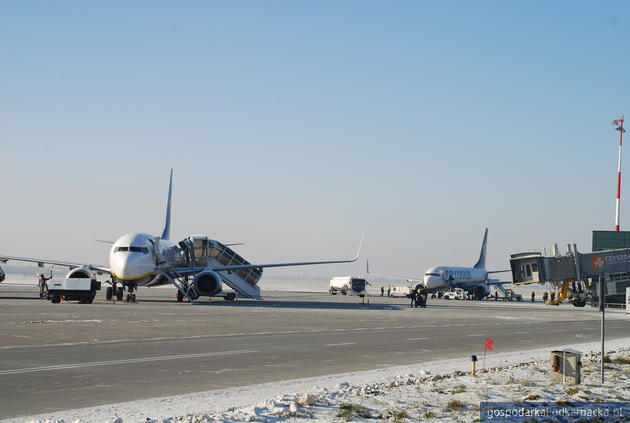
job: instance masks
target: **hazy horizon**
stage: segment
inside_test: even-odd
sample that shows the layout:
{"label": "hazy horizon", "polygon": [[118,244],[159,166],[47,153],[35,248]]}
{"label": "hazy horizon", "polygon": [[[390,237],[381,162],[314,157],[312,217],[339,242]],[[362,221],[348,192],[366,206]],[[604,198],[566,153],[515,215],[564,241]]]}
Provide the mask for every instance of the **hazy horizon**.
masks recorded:
{"label": "hazy horizon", "polygon": [[[630,30],[624,20],[630,4],[616,0],[604,5],[587,2],[313,2],[124,2],[90,3],[11,2],[0,5],[1,54],[0,139],[2,187],[0,194],[0,254],[106,264],[110,246],[92,240],[112,240],[131,231],[162,233],[169,169],[174,168],[172,240],[199,233],[225,243],[246,242],[234,249],[252,263],[352,258],[363,233],[367,239],[357,264],[264,270],[267,277],[329,277],[342,274],[364,274],[366,258],[373,272],[417,277],[434,265],[473,265],[477,260],[484,229],[489,227],[488,269],[507,269],[509,254],[577,243],[580,251],[590,251],[592,229],[613,229],[618,137],[610,123],[627,110],[628,62],[622,42],[630,37]],[[630,229],[630,192],[622,185],[621,230]]]}

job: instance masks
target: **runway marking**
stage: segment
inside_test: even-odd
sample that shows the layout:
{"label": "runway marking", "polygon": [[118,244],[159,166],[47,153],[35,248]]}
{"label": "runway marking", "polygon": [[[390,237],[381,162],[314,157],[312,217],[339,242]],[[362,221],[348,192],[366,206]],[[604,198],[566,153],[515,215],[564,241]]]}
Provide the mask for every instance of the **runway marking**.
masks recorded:
{"label": "runway marking", "polygon": [[411,341],[425,340],[429,340],[431,338],[409,338],[406,340]]}
{"label": "runway marking", "polygon": [[[278,332],[269,331],[250,333],[239,332],[223,334],[215,334],[165,337],[137,338],[105,340],[97,341],[83,341],[49,344],[2,346],[0,350],[32,348],[59,347],[85,345],[92,345],[109,344],[127,342],[173,341],[191,339],[203,339],[233,337],[256,336],[281,335],[288,335],[308,333],[319,333],[340,332],[363,331],[395,330],[440,328],[469,327],[499,326],[522,325],[538,323],[541,322],[504,322],[500,323],[473,323],[462,325],[458,324],[438,325],[418,325],[387,327],[384,326],[376,327],[345,328],[301,330],[277,331]],[[565,330],[557,329],[551,332],[562,332]],[[467,335],[470,336],[484,336],[482,335]]]}
{"label": "runway marking", "polygon": [[465,336],[472,337],[485,336],[485,334],[469,334]]}
{"label": "runway marking", "polygon": [[520,331],[516,332],[513,333],[517,334],[527,334],[530,332],[524,331]]}
{"label": "runway marking", "polygon": [[7,375],[27,373],[70,369],[101,366],[124,364],[159,361],[185,359],[192,358],[207,357],[228,355],[249,354],[259,352],[248,350],[237,350],[233,351],[214,352],[191,354],[186,354],[162,356],[146,357],[131,359],[126,359],[106,361],[68,364],[36,367],[28,368],[4,370],[0,371],[0,376]]}
{"label": "runway marking", "polygon": [[347,343],[339,343],[329,344],[325,344],[327,347],[336,346],[354,345],[356,345],[356,343],[352,343],[351,342]]}

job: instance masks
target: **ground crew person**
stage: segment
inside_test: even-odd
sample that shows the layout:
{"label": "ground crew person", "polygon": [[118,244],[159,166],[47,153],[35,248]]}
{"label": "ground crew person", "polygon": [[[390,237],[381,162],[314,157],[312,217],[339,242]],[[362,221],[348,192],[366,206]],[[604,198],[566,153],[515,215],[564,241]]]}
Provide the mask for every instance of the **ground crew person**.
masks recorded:
{"label": "ground crew person", "polygon": [[421,308],[426,308],[426,305],[428,296],[428,292],[425,288],[421,287],[419,288],[418,289],[418,296],[416,300],[416,307],[419,304]]}
{"label": "ground crew person", "polygon": [[547,303],[548,297],[548,293],[545,291],[543,294],[543,300],[546,305]]}
{"label": "ground crew person", "polygon": [[551,292],[550,297],[550,302],[552,302],[552,304],[555,300],[555,292]]}
{"label": "ground crew person", "polygon": [[412,289],[409,295],[409,296],[411,300],[410,307],[414,307],[417,301],[416,292],[415,288],[413,291]]}
{"label": "ground crew person", "polygon": [[392,286],[388,285],[387,292],[387,296],[390,297],[391,295],[390,296],[391,292],[391,287]]}
{"label": "ground crew person", "polygon": [[384,295],[384,290],[385,292],[384,286],[381,286],[381,297],[385,296]]}
{"label": "ground crew person", "polygon": [[40,298],[44,298],[47,294],[48,290],[47,281],[51,279],[52,279],[52,275],[49,277],[45,277],[44,274],[40,274],[38,284],[40,292]]}
{"label": "ground crew person", "polygon": [[532,303],[535,302],[535,291],[532,291],[531,296],[531,301]]}

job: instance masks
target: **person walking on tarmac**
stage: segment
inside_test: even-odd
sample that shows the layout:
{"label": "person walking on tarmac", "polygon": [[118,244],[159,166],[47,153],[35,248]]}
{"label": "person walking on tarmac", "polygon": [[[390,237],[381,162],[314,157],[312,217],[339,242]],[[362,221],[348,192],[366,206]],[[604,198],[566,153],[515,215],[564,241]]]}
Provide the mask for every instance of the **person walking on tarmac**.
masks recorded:
{"label": "person walking on tarmac", "polygon": [[532,291],[531,296],[531,301],[532,303],[535,302],[535,291]]}
{"label": "person walking on tarmac", "polygon": [[387,297],[390,297],[391,295],[391,287],[392,286],[388,285],[387,292]]}
{"label": "person walking on tarmac", "polygon": [[39,292],[40,298],[45,298],[48,294],[48,290],[47,281],[51,279],[52,279],[52,273],[50,277],[45,277],[44,274],[40,274],[39,277],[38,284],[39,288]]}
{"label": "person walking on tarmac", "polygon": [[413,291],[412,289],[409,295],[409,296],[411,300],[410,307],[412,307],[416,306],[417,300],[416,294],[417,295],[415,288]]}
{"label": "person walking on tarmac", "polygon": [[385,296],[384,295],[384,290],[385,292],[384,286],[381,286],[381,297]]}

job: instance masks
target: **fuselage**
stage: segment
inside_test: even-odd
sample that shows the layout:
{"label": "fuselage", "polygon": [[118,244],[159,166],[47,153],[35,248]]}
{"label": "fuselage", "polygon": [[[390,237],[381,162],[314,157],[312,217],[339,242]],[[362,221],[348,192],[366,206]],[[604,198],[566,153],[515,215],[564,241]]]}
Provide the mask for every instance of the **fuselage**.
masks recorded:
{"label": "fuselage", "polygon": [[466,288],[470,288],[487,281],[488,277],[488,272],[486,269],[471,267],[439,266],[428,269],[425,273],[423,281],[426,289],[431,290],[437,290],[449,287]]}
{"label": "fuselage", "polygon": [[125,283],[142,286],[148,284],[156,274],[159,266],[164,266],[175,265],[178,259],[179,249],[173,242],[157,238],[147,233],[132,233],[121,236],[117,239],[112,246],[109,256],[109,263],[112,275]]}

